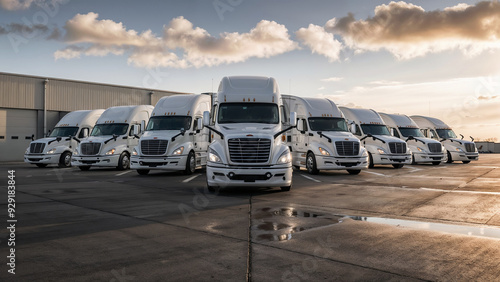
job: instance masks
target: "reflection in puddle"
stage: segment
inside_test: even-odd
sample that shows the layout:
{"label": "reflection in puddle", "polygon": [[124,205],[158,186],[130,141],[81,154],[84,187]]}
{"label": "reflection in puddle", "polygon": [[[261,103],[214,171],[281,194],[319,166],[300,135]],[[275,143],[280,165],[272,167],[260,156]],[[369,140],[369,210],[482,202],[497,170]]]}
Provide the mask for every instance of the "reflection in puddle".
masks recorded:
{"label": "reflection in puddle", "polygon": [[396,226],[408,227],[412,228],[436,231],[473,236],[493,238],[500,239],[500,228],[457,225],[438,223],[430,222],[426,222],[407,220],[397,219],[383,218],[371,217],[349,216],[344,217],[349,218],[356,220],[382,224],[386,224]]}

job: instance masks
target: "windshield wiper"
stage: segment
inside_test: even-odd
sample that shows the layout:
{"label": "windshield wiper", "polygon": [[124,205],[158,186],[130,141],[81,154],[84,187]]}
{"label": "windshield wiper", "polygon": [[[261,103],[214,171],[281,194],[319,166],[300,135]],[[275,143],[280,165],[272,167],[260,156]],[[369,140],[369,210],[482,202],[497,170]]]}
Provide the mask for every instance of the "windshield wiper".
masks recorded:
{"label": "windshield wiper", "polygon": [[333,143],[332,142],[331,138],[330,138],[322,133],[323,132],[319,131],[317,132],[320,137],[323,137],[327,139],[329,143]]}
{"label": "windshield wiper", "polygon": [[420,142],[424,144],[425,145],[426,143],[422,140],[416,138],[410,135],[410,137],[409,135],[406,141],[407,142],[410,140],[416,140],[416,142]]}
{"label": "windshield wiper", "polygon": [[54,142],[56,142],[54,141],[60,142],[61,138],[62,139],[59,135],[58,137],[48,142],[48,146],[49,145]]}
{"label": "windshield wiper", "polygon": [[224,139],[224,135],[220,132],[213,128],[209,126],[204,126],[207,128],[219,135],[221,138],[222,139]]}
{"label": "windshield wiper", "polygon": [[383,143],[387,143],[382,139],[377,137],[371,134],[365,134],[367,135],[359,140],[362,141],[367,138],[370,137],[374,138],[372,139],[375,140],[379,140]]}
{"label": "windshield wiper", "polygon": [[445,139],[440,140],[440,142],[447,141],[445,140],[450,140],[452,142],[456,142],[460,144],[461,146],[462,144],[462,142],[456,140],[444,138]]}
{"label": "windshield wiper", "polygon": [[118,136],[118,135],[113,134],[113,136],[109,139],[104,142],[104,144],[106,144],[110,141],[112,140],[116,141]]}

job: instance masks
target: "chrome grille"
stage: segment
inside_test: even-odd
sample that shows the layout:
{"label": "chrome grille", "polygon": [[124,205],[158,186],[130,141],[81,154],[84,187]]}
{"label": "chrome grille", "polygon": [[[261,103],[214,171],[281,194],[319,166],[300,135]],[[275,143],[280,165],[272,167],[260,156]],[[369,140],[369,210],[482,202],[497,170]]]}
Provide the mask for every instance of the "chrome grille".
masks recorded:
{"label": "chrome grille", "polygon": [[429,143],[428,146],[430,152],[435,153],[441,153],[442,151],[442,147],[441,143]]}
{"label": "chrome grille", "polygon": [[467,152],[475,152],[475,143],[465,143],[465,147]]}
{"label": "chrome grille", "polygon": [[166,140],[157,140],[153,139],[151,140],[145,140],[141,141],[141,150],[142,154],[147,155],[162,155],[166,153],[168,141]]}
{"label": "chrome grille", "polygon": [[392,154],[402,154],[406,153],[406,143],[402,142],[390,142],[389,145],[390,150]]}
{"label": "chrome grille", "polygon": [[335,144],[338,155],[343,156],[354,156],[359,154],[360,145],[359,142],[349,141],[336,141]]}
{"label": "chrome grille", "polygon": [[83,155],[97,155],[99,152],[101,145],[101,143],[82,143],[81,146],[81,152],[79,152]]}
{"label": "chrome grille", "polygon": [[30,153],[34,154],[41,153],[42,153],[45,146],[45,143],[31,143],[30,146]]}
{"label": "chrome grille", "polygon": [[228,143],[230,158],[232,162],[241,163],[260,163],[267,162],[269,158],[271,145],[271,139],[251,138],[234,138],[228,140]]}

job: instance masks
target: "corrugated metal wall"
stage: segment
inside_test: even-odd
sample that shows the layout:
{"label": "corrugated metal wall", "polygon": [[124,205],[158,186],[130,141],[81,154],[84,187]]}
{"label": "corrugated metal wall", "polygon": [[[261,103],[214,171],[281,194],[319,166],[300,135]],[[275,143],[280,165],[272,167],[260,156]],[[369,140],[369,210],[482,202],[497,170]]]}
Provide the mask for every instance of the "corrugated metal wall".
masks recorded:
{"label": "corrugated metal wall", "polygon": [[43,79],[0,73],[0,107],[10,108],[33,109],[43,109]]}

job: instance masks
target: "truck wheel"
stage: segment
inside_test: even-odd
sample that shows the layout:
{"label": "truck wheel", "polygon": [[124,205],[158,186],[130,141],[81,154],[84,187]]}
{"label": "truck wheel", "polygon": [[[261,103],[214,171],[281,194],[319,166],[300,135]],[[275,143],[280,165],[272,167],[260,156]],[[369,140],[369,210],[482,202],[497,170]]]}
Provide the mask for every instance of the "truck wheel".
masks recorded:
{"label": "truck wheel", "polygon": [[59,162],[59,166],[60,168],[71,167],[71,153],[69,152],[64,152],[61,156]]}
{"label": "truck wheel", "polygon": [[138,169],[137,172],[139,175],[147,175],[150,171],[151,170],[145,169]]}
{"label": "truck wheel", "polygon": [[470,161],[461,161],[465,164],[471,163],[470,162]]}
{"label": "truck wheel", "polygon": [[185,174],[189,175],[194,173],[196,169],[196,159],[194,153],[191,151],[188,155],[186,162],[186,166],[184,172]]}
{"label": "truck wheel", "polygon": [[447,161],[445,162],[449,163],[453,163],[452,157],[450,152],[448,150],[447,155]]}
{"label": "truck wheel", "polygon": [[371,153],[368,153],[369,159],[369,163],[368,167],[371,168],[375,167],[374,166],[373,158]]}
{"label": "truck wheel", "polygon": [[300,166],[296,165],[293,165],[293,168],[297,170],[300,170]]}
{"label": "truck wheel", "polygon": [[281,189],[281,191],[290,191],[291,187],[291,185],[289,186],[284,186],[280,187]]}
{"label": "truck wheel", "polygon": [[89,170],[91,166],[79,166],[78,168],[82,171],[88,171]]}
{"label": "truck wheel", "polygon": [[362,170],[357,170],[349,169],[347,170],[350,175],[356,175],[360,173],[361,171]]}
{"label": "truck wheel", "polygon": [[392,166],[396,169],[402,168],[404,165],[405,164],[392,164]]}
{"label": "truck wheel", "polygon": [[411,164],[413,165],[417,164],[415,160],[415,158],[413,154],[412,155],[412,160]]}
{"label": "truck wheel", "polygon": [[308,173],[309,173],[314,175],[319,173],[319,171],[317,168],[315,157],[313,153],[311,152],[307,153],[306,166]]}
{"label": "truck wheel", "polygon": [[47,167],[47,164],[41,164],[39,163],[34,165],[38,166],[36,167],[43,168]]}
{"label": "truck wheel", "polygon": [[123,152],[120,156],[118,163],[117,169],[120,170],[124,170],[129,169],[130,165],[130,160],[129,156],[127,152]]}
{"label": "truck wheel", "polygon": [[442,162],[438,161],[434,161],[433,163],[432,161],[432,165],[438,165]]}

